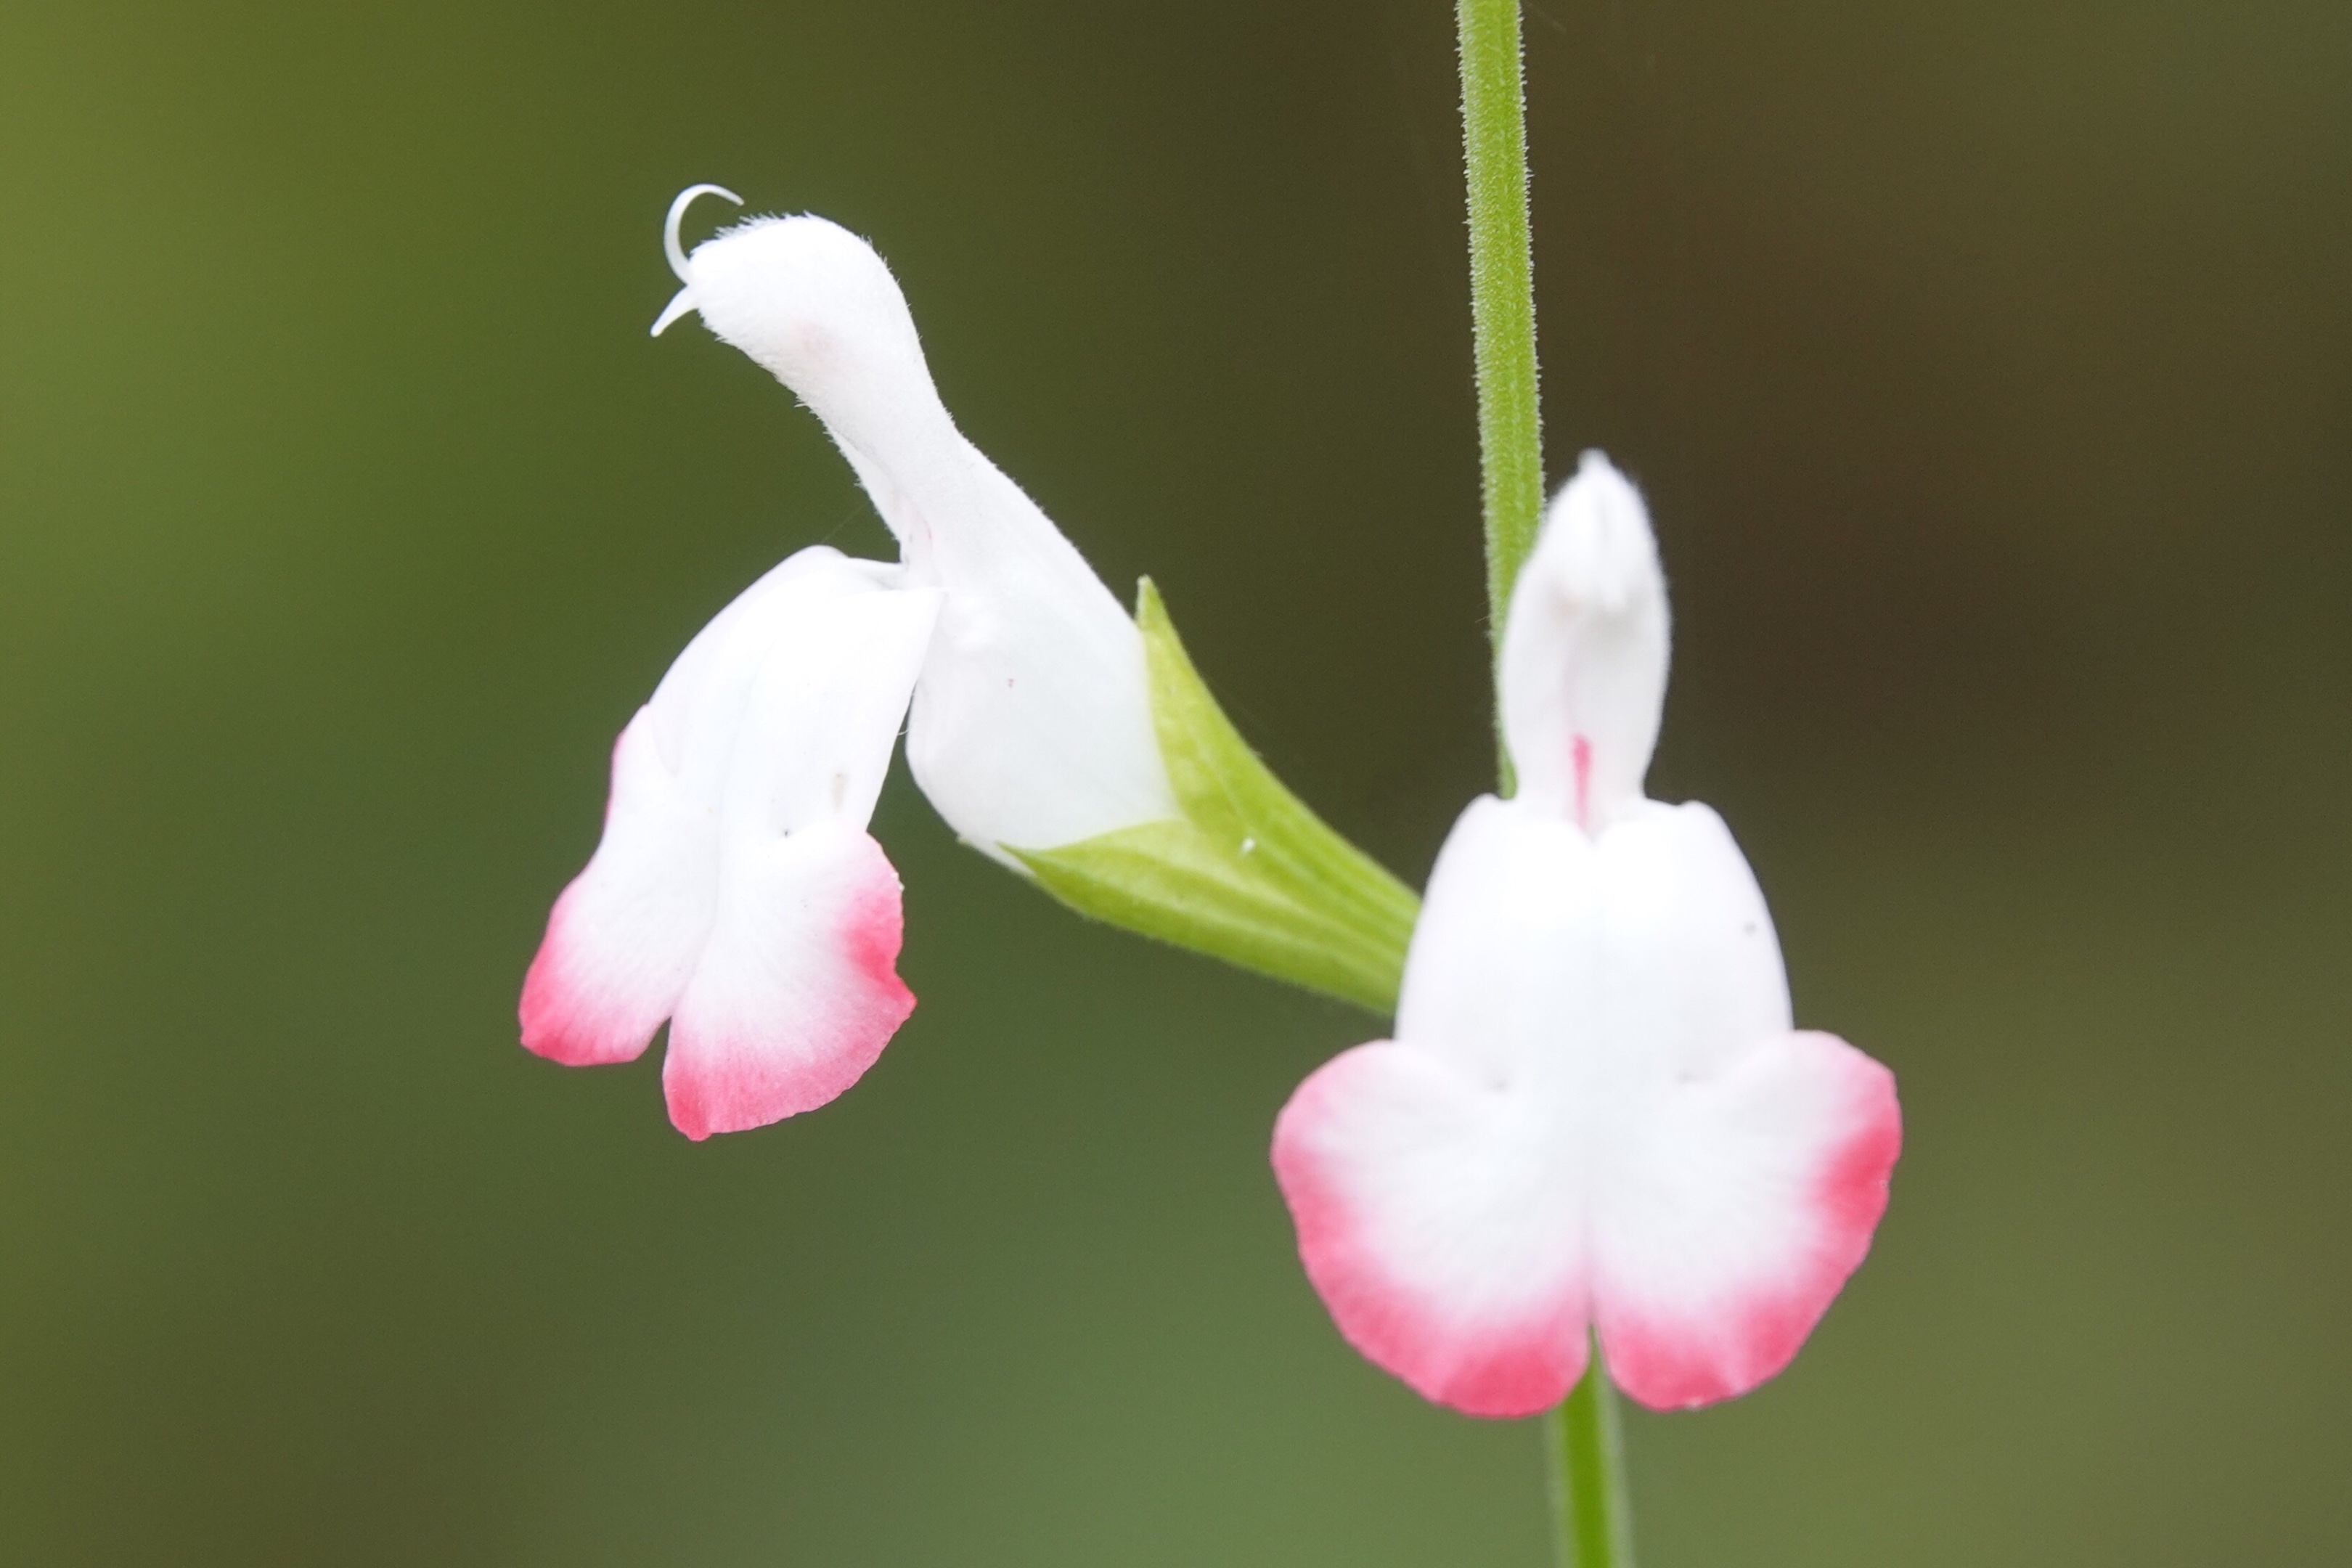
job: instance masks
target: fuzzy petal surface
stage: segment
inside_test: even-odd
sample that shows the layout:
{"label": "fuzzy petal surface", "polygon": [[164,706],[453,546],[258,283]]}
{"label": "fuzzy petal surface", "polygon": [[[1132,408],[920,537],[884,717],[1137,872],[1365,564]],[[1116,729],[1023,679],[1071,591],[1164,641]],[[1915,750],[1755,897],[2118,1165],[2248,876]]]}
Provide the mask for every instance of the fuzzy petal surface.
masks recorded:
{"label": "fuzzy petal surface", "polygon": [[1586,452],[1576,474],[1549,503],[1540,534],[1512,594],[1500,660],[1500,692],[1505,734],[1519,779],[1518,797],[1598,831],[1617,813],[1637,805],[1661,723],[1669,656],[1669,621],[1664,583],[1645,505],[1636,489],[1599,452]]}
{"label": "fuzzy petal surface", "polygon": [[1042,510],[958,431],[939,397],[903,296],[886,265],[865,241],[820,217],[753,219],[697,247],[688,263],[688,292],[713,331],[769,369],[819,415],[902,546],[910,584],[940,586],[946,595],[913,710],[908,746],[910,769],[934,805],[961,837],[1013,865],[1003,847],[1045,849],[1178,814],[1152,727],[1143,648],[1132,619]]}

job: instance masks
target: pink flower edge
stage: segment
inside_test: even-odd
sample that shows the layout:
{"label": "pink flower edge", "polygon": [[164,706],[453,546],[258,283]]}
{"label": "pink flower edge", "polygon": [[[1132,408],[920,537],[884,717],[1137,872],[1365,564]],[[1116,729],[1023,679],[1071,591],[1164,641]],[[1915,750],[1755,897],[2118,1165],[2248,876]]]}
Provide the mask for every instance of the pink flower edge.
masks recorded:
{"label": "pink flower edge", "polygon": [[1747,1393],[1785,1371],[1871,1248],[1876,1227],[1889,1203],[1892,1173],[1902,1151],[1902,1121],[1894,1075],[1888,1068],[1832,1035],[1799,1030],[1783,1042],[1839,1080],[1842,1091],[1841,1132],[1823,1149],[1807,1194],[1812,1233],[1789,1279],[1728,1296],[1685,1314],[1612,1310],[1605,1296],[1601,1303],[1599,1337],[1613,1379],[1628,1396],[1654,1410],[1694,1409]]}
{"label": "pink flower edge", "polygon": [[1614,1307],[1588,1259],[1568,1259],[1552,1287],[1504,1311],[1407,1283],[1381,1252],[1366,1205],[1325,1152],[1320,1135],[1352,1095],[1394,1070],[1407,1049],[1384,1040],[1341,1054],[1302,1083],[1277,1120],[1272,1156],[1276,1180],[1294,1219],[1302,1265],[1344,1338],[1361,1353],[1429,1399],[1478,1417],[1533,1415],[1564,1400],[1582,1375],[1595,1328],[1614,1382],[1634,1401],[1657,1410],[1693,1408],[1746,1393],[1785,1369],[1869,1249],[1902,1145],[1900,1109],[1891,1071],[1833,1036],[1799,1031],[1773,1043],[1801,1069],[1835,1082],[1838,1114],[1799,1200],[1807,1221],[1796,1257],[1772,1279],[1725,1290],[1676,1313]]}
{"label": "pink flower edge", "polygon": [[823,1107],[862,1079],[914,1010],[917,999],[895,971],[903,935],[902,887],[877,844],[861,834],[856,841],[871,855],[811,942],[819,980],[785,1016],[768,1009],[744,1017],[693,1008],[693,994],[673,1026],[662,1079],[673,1126],[691,1140],[756,1128]]}
{"label": "pink flower edge", "polygon": [[1533,1415],[1559,1403],[1583,1374],[1587,1358],[1583,1282],[1570,1279],[1538,1302],[1495,1315],[1465,1309],[1403,1283],[1382,1256],[1366,1212],[1321,1149],[1319,1134],[1349,1096],[1407,1061],[1412,1053],[1391,1041],[1379,1041],[1341,1054],[1305,1080],[1277,1118],[1271,1156],[1276,1181],[1294,1219],[1303,1268],[1349,1345],[1430,1400],[1477,1416],[1505,1418]]}

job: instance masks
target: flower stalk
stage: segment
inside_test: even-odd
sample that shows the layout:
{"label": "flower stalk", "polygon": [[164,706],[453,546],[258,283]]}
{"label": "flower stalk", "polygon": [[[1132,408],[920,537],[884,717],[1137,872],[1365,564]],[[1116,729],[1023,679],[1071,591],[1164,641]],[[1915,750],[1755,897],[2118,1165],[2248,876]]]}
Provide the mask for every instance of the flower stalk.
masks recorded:
{"label": "flower stalk", "polygon": [[[1497,670],[1507,607],[1518,574],[1537,539],[1542,518],[1543,485],[1526,134],[1522,32],[1519,0],[1457,0],[1456,16],[1465,142],[1475,359],[1488,602]],[[1571,1395],[1546,1419],[1556,1538],[1561,1568],[1632,1568],[1631,1521],[1615,1399],[1597,1342],[1586,1374]],[[1502,790],[1512,793],[1515,768],[1502,731],[1498,685],[1497,742]]]}
{"label": "flower stalk", "polygon": [[1631,1510],[1626,1492],[1617,1400],[1596,1343],[1587,1373],[1570,1397],[1545,1417],[1550,1494],[1554,1515],[1559,1568],[1632,1568]]}
{"label": "flower stalk", "polygon": [[[1497,652],[1513,585],[1541,525],[1543,497],[1519,0],[1458,0],[1456,10],[1466,169],[1474,343],[1490,626]],[[1509,759],[1504,753],[1505,784],[1508,784]]]}

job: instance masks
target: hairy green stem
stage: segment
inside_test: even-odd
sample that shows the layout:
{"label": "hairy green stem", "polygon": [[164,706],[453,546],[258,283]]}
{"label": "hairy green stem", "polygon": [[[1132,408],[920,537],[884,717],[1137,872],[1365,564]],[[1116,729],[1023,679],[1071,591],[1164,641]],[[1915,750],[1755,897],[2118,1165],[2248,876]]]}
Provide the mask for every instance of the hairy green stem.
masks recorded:
{"label": "hairy green stem", "polygon": [[[1497,657],[1512,587],[1539,531],[1543,492],[1519,0],[1456,0],[1466,168],[1474,338],[1490,627]],[[1558,1547],[1562,1568],[1632,1568],[1630,1516],[1614,1394],[1595,1343],[1586,1377],[1546,1422]],[[1499,771],[1505,794],[1513,790],[1513,765],[1501,731],[1497,707]]]}
{"label": "hairy green stem", "polygon": [[1568,1399],[1545,1419],[1556,1544],[1560,1568],[1633,1568],[1630,1507],[1625,1489],[1621,1432],[1615,1396],[1596,1344],[1585,1376]]}
{"label": "hairy green stem", "polygon": [[[1543,500],[1519,0],[1456,0],[1466,171],[1475,357],[1490,626],[1497,652],[1512,585],[1538,534]],[[1501,750],[1502,771],[1507,791],[1512,780],[1507,749]]]}

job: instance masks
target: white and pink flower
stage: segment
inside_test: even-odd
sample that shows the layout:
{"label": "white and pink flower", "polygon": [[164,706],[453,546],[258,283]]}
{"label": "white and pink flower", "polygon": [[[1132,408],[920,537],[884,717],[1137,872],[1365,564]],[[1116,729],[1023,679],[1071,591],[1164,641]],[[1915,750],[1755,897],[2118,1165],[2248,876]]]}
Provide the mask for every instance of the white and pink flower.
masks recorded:
{"label": "white and pink flower", "polygon": [[1514,799],[1481,798],[1463,814],[1438,858],[1410,949],[1393,1038],[1347,1051],[1307,1079],[1278,1118],[1272,1155],[1309,1278],[1357,1349],[1429,1398],[1482,1416],[1528,1415],[1560,1402],[1581,1376],[1595,1336],[1614,1380],[1633,1398],[1654,1408],[1695,1406],[1746,1392],[1786,1366],[1870,1246],[1902,1139],[1893,1076],[1831,1035],[1794,1030],[1783,963],[1767,908],[1745,858],[1711,808],[1649,801],[1642,788],[1660,722],[1669,653],[1665,589],[1643,500],[1604,458],[1590,453],[1550,510],[1510,604],[1500,668],[1506,735],[1519,774]]}
{"label": "white and pink flower", "polygon": [[1037,506],[960,434],[938,396],[899,286],[869,245],[817,216],[752,219],[685,254],[677,226],[698,185],[672,204],[665,244],[684,286],[653,330],[691,312],[785,383],[822,420],[900,544],[900,563],[858,561],[821,546],[800,551],[752,585],[695,637],[619,738],[603,841],[557,903],[521,996],[523,1045],[571,1066],[633,1060],[669,1022],[664,1084],[673,1122],[690,1138],[756,1127],[826,1103],[863,1075],[915,1005],[895,971],[901,940],[901,884],[866,829],[902,720],[915,779],[961,837],[1018,869],[1011,850],[1046,850],[1178,814],[1152,726],[1143,647],[1133,621]]}

